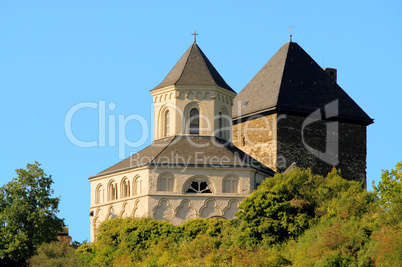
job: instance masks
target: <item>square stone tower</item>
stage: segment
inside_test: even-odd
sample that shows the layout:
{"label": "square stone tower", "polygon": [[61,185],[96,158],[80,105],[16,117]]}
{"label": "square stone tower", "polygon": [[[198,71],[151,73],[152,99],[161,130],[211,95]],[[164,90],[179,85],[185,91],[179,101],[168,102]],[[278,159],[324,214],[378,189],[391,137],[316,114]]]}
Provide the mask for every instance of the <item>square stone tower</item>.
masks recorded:
{"label": "square stone tower", "polygon": [[272,169],[280,172],[286,170],[294,161],[299,167],[310,168],[317,174],[326,175],[334,167],[340,169],[343,177],[350,180],[362,181],[365,186],[366,179],[366,127],[374,122],[352,99],[336,82],[337,73],[335,69],[322,69],[296,42],[287,42],[279,50],[235,98],[232,111],[233,125],[233,144]]}

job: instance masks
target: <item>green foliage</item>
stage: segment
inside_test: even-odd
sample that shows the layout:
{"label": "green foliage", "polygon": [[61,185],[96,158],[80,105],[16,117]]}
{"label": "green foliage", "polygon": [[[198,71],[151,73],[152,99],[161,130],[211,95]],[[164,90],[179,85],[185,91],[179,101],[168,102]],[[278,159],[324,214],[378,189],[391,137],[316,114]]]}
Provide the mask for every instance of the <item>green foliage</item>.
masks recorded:
{"label": "green foliage", "polygon": [[[376,227],[378,217],[373,218],[365,214],[375,211],[374,195],[365,191],[360,183],[348,181],[341,178],[339,172],[335,170],[326,177],[312,175],[310,170],[295,169],[288,174],[278,174],[262,183],[252,195],[243,201],[237,214],[239,219],[230,220],[202,219],[190,220],[176,227],[168,223],[149,219],[115,219],[104,222],[100,228],[97,241],[91,248],[93,257],[90,261],[90,265],[103,266],[109,265],[122,266],[142,265],[151,266],[181,265],[188,266],[204,264],[209,265],[224,265],[243,266],[247,265],[290,266],[300,251],[305,251],[298,245],[292,245],[298,250],[292,250],[286,245],[298,240],[316,228],[320,230],[320,238],[317,243],[317,249],[326,248],[326,256],[316,259],[323,264],[345,264],[357,262],[359,258],[359,248],[366,245],[370,240],[370,236]],[[337,249],[343,247],[344,252]]]}
{"label": "green foliage", "polygon": [[219,238],[228,237],[235,234],[237,230],[239,224],[239,220],[233,220],[211,219],[200,218],[198,219],[188,220],[183,224],[176,227],[177,228],[176,232],[177,236],[176,240],[185,240],[190,241],[196,238],[197,236],[202,235]]}
{"label": "green foliage", "polygon": [[16,169],[18,177],[0,188],[0,259],[3,265],[26,265],[25,261],[31,257],[42,243],[54,240],[64,225],[63,219],[59,219],[56,215],[58,211],[59,198],[52,198],[53,191],[51,188],[52,181],[51,176],[47,176],[41,168],[39,163],[35,162],[35,164],[28,164],[26,169]]}
{"label": "green foliage", "polygon": [[[190,220],[179,226],[174,226],[167,222],[150,219],[114,219],[106,221],[100,227],[97,242],[89,244],[84,243],[77,248],[75,254],[56,254],[60,257],[69,257],[73,260],[78,260],[80,266],[366,266],[402,266],[402,194],[391,197],[385,209],[381,208],[376,193],[367,192],[360,183],[342,179],[339,172],[334,170],[326,177],[314,175],[308,170],[296,169],[287,174],[278,174],[262,183],[256,191],[243,201],[237,214],[240,219],[224,220],[211,218]],[[50,256],[45,259],[50,261]]]}
{"label": "green foliage", "polygon": [[371,255],[371,259],[379,266],[402,266],[402,229],[397,229],[387,226],[389,227],[383,227],[374,233],[373,237],[373,241],[370,248],[367,253],[367,255]]}
{"label": "green foliage", "polygon": [[387,205],[387,209],[383,212],[379,212],[379,226],[372,232],[372,242],[365,253],[366,257],[370,257],[379,266],[402,266],[402,194],[399,195],[395,195]]}
{"label": "green foliage", "polygon": [[301,266],[358,266],[360,250],[366,246],[370,241],[370,232],[366,230],[367,226],[358,218],[344,220],[334,219],[324,220],[320,223],[305,232],[296,242],[288,244],[288,248],[292,254],[291,258]]}
{"label": "green foliage", "polygon": [[281,174],[277,173],[272,179],[267,179],[247,198],[243,200],[236,215],[242,221],[243,235],[242,240],[246,246],[254,245],[262,243],[267,245],[285,241],[291,238],[296,238],[312,225],[314,225],[321,216],[327,215],[331,205],[334,213],[337,214],[339,208],[332,200],[351,190],[350,194],[362,192],[363,190],[361,184],[342,179],[337,171],[333,170],[326,178],[318,175],[313,175],[310,170],[295,169],[287,174]]}
{"label": "green foliage", "polygon": [[131,261],[140,261],[147,255],[146,250],[151,247],[151,245],[156,244],[162,240],[173,241],[175,236],[175,228],[169,222],[149,219],[113,219],[104,222],[99,230],[98,239],[94,248],[96,256],[93,261],[96,265],[103,266],[109,266],[114,264],[114,259],[125,257]]}
{"label": "green foliage", "polygon": [[378,195],[379,199],[379,204],[387,209],[392,201],[393,198],[397,196],[402,194],[402,161],[396,164],[396,168],[391,170],[392,171],[386,170],[382,170],[381,180],[376,187],[373,180],[373,186],[374,192]]}
{"label": "green foliage", "polygon": [[57,242],[53,242],[49,243],[45,243],[38,247],[36,255],[29,259],[29,266],[35,267],[46,266],[56,266],[63,267],[80,266],[82,265],[79,256],[74,248],[65,243]]}

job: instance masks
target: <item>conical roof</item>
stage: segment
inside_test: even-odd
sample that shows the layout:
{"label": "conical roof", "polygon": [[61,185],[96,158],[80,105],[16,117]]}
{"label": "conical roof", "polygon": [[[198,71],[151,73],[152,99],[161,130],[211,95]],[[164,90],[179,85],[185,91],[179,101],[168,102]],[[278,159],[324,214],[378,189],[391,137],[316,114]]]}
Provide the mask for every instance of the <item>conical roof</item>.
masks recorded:
{"label": "conical roof", "polygon": [[302,114],[309,114],[333,101],[338,100],[339,109],[337,118],[355,122],[361,124],[367,125],[374,122],[353,100],[297,43],[289,42],[282,46],[279,50],[268,62],[254,77],[235,98],[232,113],[234,119],[246,118],[254,114],[258,114],[264,112],[275,111],[290,112]]}
{"label": "conical roof", "polygon": [[233,92],[235,91],[227,84],[214,67],[196,43],[193,43],[161,83],[152,90],[161,88],[172,85],[202,85],[219,86]]}

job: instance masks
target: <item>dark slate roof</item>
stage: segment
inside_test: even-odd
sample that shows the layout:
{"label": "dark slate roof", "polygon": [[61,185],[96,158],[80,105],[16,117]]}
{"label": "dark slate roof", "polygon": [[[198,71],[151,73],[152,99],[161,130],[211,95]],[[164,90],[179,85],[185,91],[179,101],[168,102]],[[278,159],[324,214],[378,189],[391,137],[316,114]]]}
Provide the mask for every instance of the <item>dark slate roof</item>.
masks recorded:
{"label": "dark slate roof", "polygon": [[193,43],[161,83],[152,90],[161,88],[172,85],[204,85],[219,86],[233,92],[235,91],[227,84],[214,67],[196,43]]}
{"label": "dark slate roof", "polygon": [[216,137],[210,136],[189,135],[187,136],[177,136],[156,140],[149,146],[137,153],[90,178],[125,170],[144,166],[167,167],[205,167],[226,168],[230,167],[251,168],[272,176],[276,173],[275,172],[233,145],[232,143]]}
{"label": "dark slate roof", "polygon": [[[233,119],[246,118],[254,114],[271,111],[295,112],[307,115],[331,102],[335,100],[339,100],[338,119],[342,119],[366,125],[373,123],[373,121],[353,100],[297,43],[289,42],[282,46],[279,50],[254,77],[235,98],[232,113]],[[247,105],[243,104],[248,101]]]}

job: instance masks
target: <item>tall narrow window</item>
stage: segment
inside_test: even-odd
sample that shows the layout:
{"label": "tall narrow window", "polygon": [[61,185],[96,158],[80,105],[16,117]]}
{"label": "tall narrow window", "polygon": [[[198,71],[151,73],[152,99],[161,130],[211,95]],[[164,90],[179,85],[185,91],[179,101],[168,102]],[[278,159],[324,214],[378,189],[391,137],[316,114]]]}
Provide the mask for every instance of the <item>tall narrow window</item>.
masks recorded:
{"label": "tall narrow window", "polygon": [[165,114],[165,137],[170,135],[170,112],[168,109]]}
{"label": "tall narrow window", "polygon": [[141,195],[143,192],[143,187],[142,189],[143,184],[143,181],[141,177],[137,177],[134,181],[133,186],[134,187],[133,194],[136,195]]}
{"label": "tall narrow window", "polygon": [[116,200],[118,198],[117,193],[117,185],[114,181],[110,181],[112,182],[109,182],[107,190],[108,190],[108,199],[109,201]]}
{"label": "tall narrow window", "polygon": [[218,129],[219,133],[218,131],[218,137],[223,138],[224,138],[223,131],[223,123],[222,112],[219,112],[218,125],[219,128]]}
{"label": "tall narrow window", "polygon": [[168,191],[173,192],[174,190],[174,176],[170,174],[162,174],[158,179],[158,191]]}
{"label": "tall narrow window", "polygon": [[121,183],[121,197],[126,197],[130,196],[130,181],[126,178],[124,178]]}
{"label": "tall narrow window", "polygon": [[95,200],[95,204],[99,204],[104,202],[104,189],[102,185],[100,185],[102,184],[98,185],[96,189]]}
{"label": "tall narrow window", "polygon": [[192,108],[190,112],[190,119],[189,123],[190,129],[189,133],[192,134],[199,134],[199,110],[196,108]]}
{"label": "tall narrow window", "polygon": [[223,181],[223,193],[238,193],[239,189],[239,181],[237,177],[226,177]]}

